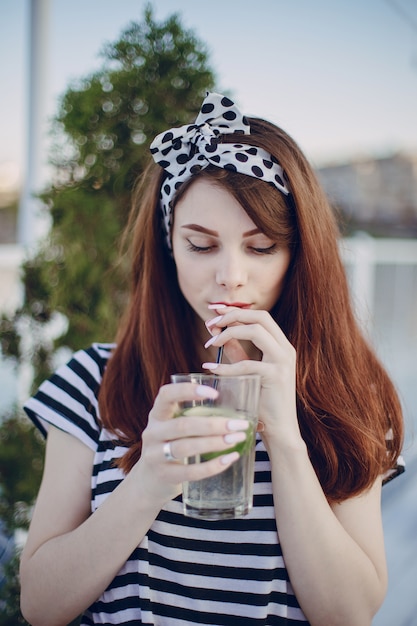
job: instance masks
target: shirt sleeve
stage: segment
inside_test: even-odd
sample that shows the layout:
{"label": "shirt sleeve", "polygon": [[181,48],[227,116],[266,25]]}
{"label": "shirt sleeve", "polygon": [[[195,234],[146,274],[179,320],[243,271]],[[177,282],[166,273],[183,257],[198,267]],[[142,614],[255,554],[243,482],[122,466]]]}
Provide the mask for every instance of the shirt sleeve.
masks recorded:
{"label": "shirt sleeve", "polygon": [[101,429],[100,424],[98,402],[98,394],[105,366],[112,349],[112,344],[93,344],[90,348],[76,352],[68,363],[60,367],[52,376],[41,385],[35,395],[26,402],[23,407],[27,414],[34,424],[46,438],[50,424],[74,436],[95,452]]}

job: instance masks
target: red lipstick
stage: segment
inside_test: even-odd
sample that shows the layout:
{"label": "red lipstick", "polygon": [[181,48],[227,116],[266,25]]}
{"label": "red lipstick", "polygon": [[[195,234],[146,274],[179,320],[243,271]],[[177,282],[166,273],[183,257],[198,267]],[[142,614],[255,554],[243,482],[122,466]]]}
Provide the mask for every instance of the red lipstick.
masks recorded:
{"label": "red lipstick", "polygon": [[240,302],[230,302],[220,301],[222,302],[218,302],[210,303],[214,306],[215,305],[222,305],[230,307],[233,307],[245,309],[252,307],[250,303]]}

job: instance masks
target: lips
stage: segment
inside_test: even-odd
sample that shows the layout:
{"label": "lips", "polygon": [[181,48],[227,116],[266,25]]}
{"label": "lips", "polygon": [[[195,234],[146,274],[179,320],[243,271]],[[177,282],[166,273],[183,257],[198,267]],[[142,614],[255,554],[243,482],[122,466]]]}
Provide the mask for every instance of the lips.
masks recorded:
{"label": "lips", "polygon": [[251,307],[251,303],[237,302],[228,302],[223,301],[219,302],[215,302],[211,304],[215,305],[219,305],[219,304],[227,306],[239,308],[243,309],[247,309]]}

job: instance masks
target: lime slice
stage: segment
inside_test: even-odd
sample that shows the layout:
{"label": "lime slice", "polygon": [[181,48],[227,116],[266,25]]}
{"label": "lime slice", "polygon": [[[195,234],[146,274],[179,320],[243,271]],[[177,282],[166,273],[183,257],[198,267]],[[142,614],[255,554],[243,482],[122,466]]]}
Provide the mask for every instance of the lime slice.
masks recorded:
{"label": "lime slice", "polygon": [[[244,418],[242,414],[231,409],[220,407],[200,406],[196,406],[181,410],[180,415],[187,416],[203,416],[207,417],[211,416],[220,417],[227,417],[236,419],[240,419]],[[225,450],[205,453],[201,455],[201,461],[207,461],[232,452],[237,451],[240,456],[247,454],[253,445],[254,426],[253,423],[249,422],[249,426],[246,432],[246,439]]]}
{"label": "lime slice", "polygon": [[237,451],[241,457],[248,453],[252,447],[253,443],[254,426],[250,423],[248,429],[244,432],[246,432],[246,439],[225,450],[205,453],[201,455],[201,461],[207,461],[218,457],[227,454]]}
{"label": "lime slice", "polygon": [[186,416],[193,416],[204,417],[208,416],[221,417],[229,417],[239,419],[241,419],[241,414],[232,409],[220,407],[214,407],[202,405],[188,408],[181,411],[181,415]]}

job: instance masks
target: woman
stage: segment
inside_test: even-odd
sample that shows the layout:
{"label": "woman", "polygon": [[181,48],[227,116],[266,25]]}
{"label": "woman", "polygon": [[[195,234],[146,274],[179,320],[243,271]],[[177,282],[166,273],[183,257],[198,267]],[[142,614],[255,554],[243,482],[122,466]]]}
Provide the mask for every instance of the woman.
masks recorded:
{"label": "woman", "polygon": [[[353,316],[343,268],[338,254],[337,231],[333,214],[309,164],[292,139],[277,127],[260,119],[244,119],[229,98],[209,93],[195,124],[158,135],[150,148],[155,160],[135,192],[130,225],[133,270],[130,303],[114,345],[98,344],[78,353],[46,383],[24,407],[34,422],[48,433],[44,475],[21,565],[22,612],[32,625],[65,624],[83,612],[82,624],[229,625],[261,624],[368,625],[383,601],[387,582],[380,503],[382,481],[395,467],[403,440],[400,404],[392,384],[362,336]],[[183,459],[197,452],[222,451],[244,438],[245,420],[173,418],[177,401],[216,394],[215,390],[188,384],[168,384],[172,372],[207,371],[221,376],[254,373],[261,375],[260,431],[257,435],[254,506],[248,517],[211,523],[182,516],[180,483],[218,474],[237,459],[237,452],[221,454],[202,464],[185,465]],[[218,347],[225,346],[223,363],[215,364]]]}

